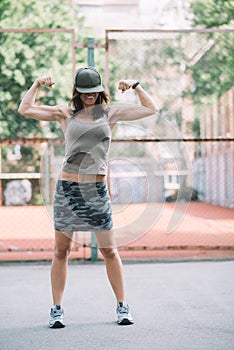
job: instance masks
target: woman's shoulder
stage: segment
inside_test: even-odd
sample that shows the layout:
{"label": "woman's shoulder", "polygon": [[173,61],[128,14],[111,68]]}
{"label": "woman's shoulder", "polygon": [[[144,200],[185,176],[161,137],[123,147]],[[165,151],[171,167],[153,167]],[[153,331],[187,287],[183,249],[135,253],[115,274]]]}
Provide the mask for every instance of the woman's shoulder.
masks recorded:
{"label": "woman's shoulder", "polygon": [[114,115],[118,112],[119,108],[119,104],[117,103],[112,103],[107,105],[108,113],[108,117],[109,119],[113,118]]}

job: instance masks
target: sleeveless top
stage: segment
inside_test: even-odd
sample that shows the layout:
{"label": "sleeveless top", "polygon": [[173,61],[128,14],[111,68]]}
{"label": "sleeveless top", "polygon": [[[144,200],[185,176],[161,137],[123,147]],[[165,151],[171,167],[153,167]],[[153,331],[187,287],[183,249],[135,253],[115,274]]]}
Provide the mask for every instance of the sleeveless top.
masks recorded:
{"label": "sleeveless top", "polygon": [[65,155],[62,167],[62,171],[70,173],[81,174],[94,174],[107,175],[107,165],[109,157],[109,153],[111,138],[111,129],[108,122],[108,116],[103,113],[104,116],[93,122],[80,121],[76,117],[77,114],[72,115],[68,120],[66,129],[64,133],[65,139]]}

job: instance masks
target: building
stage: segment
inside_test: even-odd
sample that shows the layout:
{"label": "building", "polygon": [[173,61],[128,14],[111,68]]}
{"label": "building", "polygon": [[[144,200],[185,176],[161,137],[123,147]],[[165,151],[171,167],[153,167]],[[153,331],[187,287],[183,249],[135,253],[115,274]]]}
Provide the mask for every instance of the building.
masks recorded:
{"label": "building", "polygon": [[139,26],[139,0],[73,0],[73,4],[76,3],[80,11],[85,17],[85,25],[90,28],[93,36],[97,38],[103,38],[105,35],[105,29],[110,28],[114,29],[129,28],[135,28]]}
{"label": "building", "polygon": [[85,18],[85,25],[90,28],[93,36],[100,38],[104,37],[105,33],[105,29],[136,29],[145,28],[149,29],[162,28],[172,29],[179,28],[186,28],[190,27],[189,12],[188,8],[189,4],[189,0],[161,0],[160,2],[153,0],[70,0],[70,3],[76,4]]}

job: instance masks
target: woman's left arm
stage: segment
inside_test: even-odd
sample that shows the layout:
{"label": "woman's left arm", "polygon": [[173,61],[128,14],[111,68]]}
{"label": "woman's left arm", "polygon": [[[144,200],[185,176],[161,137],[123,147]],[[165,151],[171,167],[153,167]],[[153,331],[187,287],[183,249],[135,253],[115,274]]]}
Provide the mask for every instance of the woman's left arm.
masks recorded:
{"label": "woman's left arm", "polygon": [[140,119],[154,114],[159,111],[159,108],[155,102],[152,98],[144,89],[140,84],[136,84],[138,82],[135,80],[121,80],[118,85],[118,89],[120,89],[123,93],[127,90],[133,87],[133,89],[135,84],[136,86],[134,90],[138,94],[139,101],[141,106],[132,104],[117,104],[113,109],[113,118],[110,118],[115,122],[120,121],[128,121]]}

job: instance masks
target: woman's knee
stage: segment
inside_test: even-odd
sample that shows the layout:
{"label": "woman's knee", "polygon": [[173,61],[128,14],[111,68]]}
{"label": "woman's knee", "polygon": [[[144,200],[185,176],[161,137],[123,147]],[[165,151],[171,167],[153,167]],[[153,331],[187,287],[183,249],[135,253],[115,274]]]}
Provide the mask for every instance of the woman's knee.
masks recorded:
{"label": "woman's knee", "polygon": [[117,255],[117,250],[112,248],[99,248],[99,249],[102,254],[104,258],[108,259],[112,259],[116,257]]}
{"label": "woman's knee", "polygon": [[54,252],[54,256],[59,260],[63,260],[63,259],[67,258],[70,253],[70,247],[68,246],[60,246],[62,247],[55,246]]}
{"label": "woman's knee", "polygon": [[70,252],[71,242],[72,236],[69,235],[65,233],[59,231],[55,231],[55,236],[54,255],[56,259],[62,260],[66,258],[69,254]]}

